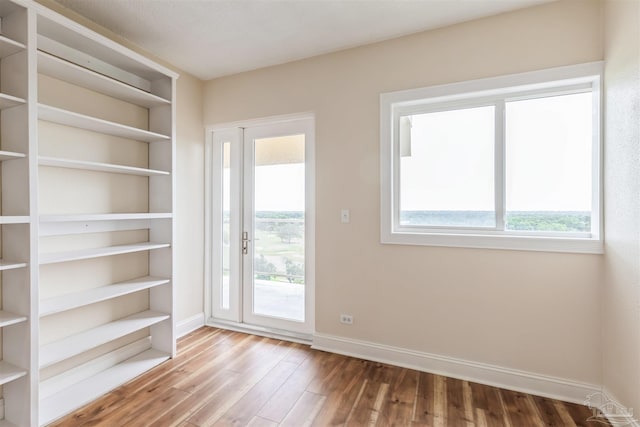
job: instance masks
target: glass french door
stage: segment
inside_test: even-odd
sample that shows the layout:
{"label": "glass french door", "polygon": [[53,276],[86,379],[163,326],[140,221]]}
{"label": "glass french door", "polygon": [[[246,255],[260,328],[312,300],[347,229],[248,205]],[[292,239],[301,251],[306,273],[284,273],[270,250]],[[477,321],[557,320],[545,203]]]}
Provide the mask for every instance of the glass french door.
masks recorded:
{"label": "glass french door", "polygon": [[313,208],[312,163],[309,159],[313,135],[311,118],[243,128],[214,131],[211,146],[212,171],[211,226],[211,289],[212,317],[217,319],[298,333],[307,334],[313,332]]}

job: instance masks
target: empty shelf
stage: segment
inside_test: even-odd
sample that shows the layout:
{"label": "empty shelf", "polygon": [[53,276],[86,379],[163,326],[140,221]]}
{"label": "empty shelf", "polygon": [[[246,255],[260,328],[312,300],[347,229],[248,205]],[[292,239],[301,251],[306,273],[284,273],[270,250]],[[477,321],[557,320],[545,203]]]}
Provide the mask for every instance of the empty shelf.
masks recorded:
{"label": "empty shelf", "polygon": [[9,326],[14,324],[23,322],[27,320],[27,317],[9,312],[5,311],[0,311],[0,327]]}
{"label": "empty shelf", "polygon": [[102,221],[123,220],[136,220],[159,219],[170,219],[173,215],[169,213],[129,213],[119,214],[89,214],[67,215],[44,215],[40,216],[40,223],[71,222]]}
{"label": "empty shelf", "polygon": [[109,391],[149,370],[163,362],[169,359],[170,355],[154,349],[150,349],[93,376],[79,382],[51,396],[40,401],[40,425],[45,425],[99,397]]}
{"label": "empty shelf", "polygon": [[24,224],[29,223],[29,216],[0,216],[0,224]]}
{"label": "empty shelf", "polygon": [[44,368],[124,336],[139,330],[153,325],[169,318],[168,314],[148,310],[97,327],[43,346],[40,349],[40,368]]}
{"label": "empty shelf", "polygon": [[42,317],[64,311],[118,297],[143,290],[169,283],[170,279],[147,276],[127,281],[125,281],[80,292],[60,296],[43,300],[40,304],[40,316]]}
{"label": "empty shelf", "polygon": [[0,260],[0,271],[14,269],[26,267],[27,263],[23,262],[19,262],[4,260]]}
{"label": "empty shelf", "polygon": [[1,151],[0,149],[0,161],[8,160],[12,160],[26,157],[25,154],[21,153],[6,151]]}
{"label": "empty shelf", "polygon": [[169,175],[170,173],[166,171],[155,170],[135,167],[104,163],[93,162],[49,157],[39,157],[39,164],[43,166],[48,166],[75,169],[124,174],[143,176],[152,176]]}
{"label": "empty shelf", "polygon": [[0,109],[10,108],[16,106],[25,104],[25,100],[21,98],[15,97],[7,94],[1,93],[0,94]]}
{"label": "empty shelf", "polygon": [[24,44],[15,41],[3,35],[0,35],[0,58],[4,58],[27,48]]}
{"label": "empty shelf", "polygon": [[72,261],[108,256],[144,251],[169,247],[171,244],[159,243],[141,243],[100,248],[95,248],[55,253],[40,254],[40,264],[47,264]]}
{"label": "empty shelf", "polygon": [[148,142],[167,141],[171,139],[169,136],[160,134],[145,130],[89,116],[42,104],[39,104],[39,119],[59,124],[110,135],[130,139]]}
{"label": "empty shelf", "polygon": [[108,77],[42,51],[38,51],[38,71],[46,75],[98,92],[138,105],[148,108],[161,105],[169,105],[170,101],[150,93]]}
{"label": "empty shelf", "polygon": [[0,361],[0,385],[2,385],[22,377],[26,375],[27,371],[23,369],[17,367],[9,363],[4,361]]}

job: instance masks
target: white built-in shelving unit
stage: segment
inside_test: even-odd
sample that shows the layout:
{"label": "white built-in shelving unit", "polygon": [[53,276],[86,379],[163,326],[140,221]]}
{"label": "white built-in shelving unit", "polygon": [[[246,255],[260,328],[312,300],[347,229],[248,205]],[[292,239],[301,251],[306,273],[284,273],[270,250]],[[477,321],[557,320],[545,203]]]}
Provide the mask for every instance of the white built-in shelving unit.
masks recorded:
{"label": "white built-in shelving unit", "polygon": [[2,338],[0,365],[0,426],[36,427],[49,423],[175,355],[173,268],[173,250],[175,190],[175,83],[177,74],[30,0],[0,0],[0,276],[0,331]]}
{"label": "white built-in shelving unit", "polygon": [[25,4],[4,0],[0,0],[0,168],[1,172],[0,229],[1,248],[0,259],[1,291],[0,332],[2,336],[2,346],[0,366],[0,384],[2,388],[1,410],[4,420],[0,421],[0,426],[28,426],[32,424],[31,405],[37,395],[33,374],[37,340],[37,307],[34,303],[37,283],[37,271],[33,263],[37,236],[34,231],[35,198],[34,159],[36,143],[34,136],[35,124],[32,120],[34,109],[34,89],[31,81],[35,78],[35,69],[31,59],[35,38],[29,26],[33,14]]}

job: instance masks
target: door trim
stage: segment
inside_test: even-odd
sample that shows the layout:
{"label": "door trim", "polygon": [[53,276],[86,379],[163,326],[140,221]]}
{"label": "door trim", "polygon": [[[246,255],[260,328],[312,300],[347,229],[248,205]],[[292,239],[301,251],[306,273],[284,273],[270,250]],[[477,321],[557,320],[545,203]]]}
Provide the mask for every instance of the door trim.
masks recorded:
{"label": "door trim", "polygon": [[303,112],[301,113],[296,113],[272,116],[260,118],[256,118],[245,120],[226,122],[206,126],[205,129],[207,137],[207,142],[211,137],[211,133],[215,131],[222,131],[239,128],[243,128],[259,126],[307,119],[311,119],[315,123],[315,114],[312,112]]}
{"label": "door trim", "polygon": [[206,326],[208,326],[239,332],[272,338],[280,340],[294,342],[312,346],[314,334],[307,334],[289,331],[243,323],[222,320],[213,318],[209,318],[206,323]]}
{"label": "door trim", "polygon": [[[204,276],[204,308],[208,324],[213,325],[217,324],[234,325],[257,332],[270,333],[285,338],[289,336],[298,340],[307,340],[315,331],[315,194],[315,117],[313,113],[306,112],[245,120],[206,126],[205,153],[205,225]],[[307,318],[308,331],[291,333],[273,328],[257,326],[215,318],[212,304],[213,268],[211,260],[216,252],[212,236],[214,213],[213,180],[214,167],[212,163],[213,147],[214,143],[213,138],[214,133],[267,125],[275,125],[294,121],[308,121],[308,132],[305,141],[305,248],[305,285],[308,289],[305,300],[305,314]]]}

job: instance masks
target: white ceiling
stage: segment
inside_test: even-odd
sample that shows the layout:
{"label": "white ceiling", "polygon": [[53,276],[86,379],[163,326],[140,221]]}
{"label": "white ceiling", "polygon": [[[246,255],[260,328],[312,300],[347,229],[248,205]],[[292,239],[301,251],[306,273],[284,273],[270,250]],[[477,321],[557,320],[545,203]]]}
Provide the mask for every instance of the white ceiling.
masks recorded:
{"label": "white ceiling", "polygon": [[151,53],[204,80],[282,63],[357,46],[547,2],[553,0],[55,0],[60,4],[107,28]]}

